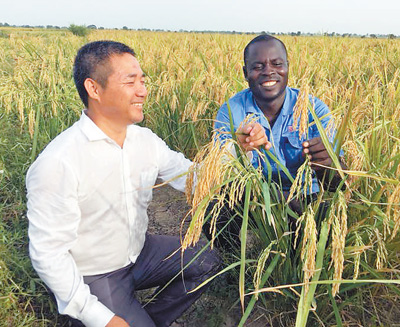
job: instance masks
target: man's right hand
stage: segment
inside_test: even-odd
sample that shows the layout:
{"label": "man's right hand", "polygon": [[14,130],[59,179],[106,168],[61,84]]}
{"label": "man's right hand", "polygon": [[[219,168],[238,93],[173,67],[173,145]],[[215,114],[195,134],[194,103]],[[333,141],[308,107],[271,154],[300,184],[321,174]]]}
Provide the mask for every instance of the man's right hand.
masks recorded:
{"label": "man's right hand", "polygon": [[251,151],[261,146],[265,146],[265,149],[268,151],[272,146],[267,137],[264,128],[258,123],[252,123],[243,126],[237,130],[237,137],[239,145],[246,151]]}
{"label": "man's right hand", "polygon": [[107,327],[129,327],[129,325],[125,320],[120,317],[115,315],[109,322],[106,326]]}

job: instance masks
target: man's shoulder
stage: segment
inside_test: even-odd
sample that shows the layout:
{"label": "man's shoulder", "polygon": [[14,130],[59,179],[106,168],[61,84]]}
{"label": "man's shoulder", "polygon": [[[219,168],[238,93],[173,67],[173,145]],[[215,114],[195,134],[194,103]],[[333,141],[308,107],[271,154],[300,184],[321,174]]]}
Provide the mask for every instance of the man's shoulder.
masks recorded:
{"label": "man's shoulder", "polygon": [[[235,108],[237,111],[237,108],[245,108],[247,103],[248,99],[251,99],[252,95],[252,94],[250,89],[246,89],[237,93],[228,100],[229,101],[229,105],[231,108]],[[227,102],[226,102],[220,107],[220,111],[227,111]]]}
{"label": "man's shoulder", "polygon": [[84,139],[82,134],[76,122],[75,124],[65,130],[58,135],[45,147],[36,160],[37,161],[44,158],[50,157],[54,159],[64,160],[68,160],[71,153],[75,152],[82,151],[82,144]]}
{"label": "man's shoulder", "polygon": [[229,100],[230,104],[232,102],[235,104],[242,104],[244,105],[247,100],[252,97],[252,93],[250,89],[248,88],[246,89],[241,91],[237,93],[232,97]]}

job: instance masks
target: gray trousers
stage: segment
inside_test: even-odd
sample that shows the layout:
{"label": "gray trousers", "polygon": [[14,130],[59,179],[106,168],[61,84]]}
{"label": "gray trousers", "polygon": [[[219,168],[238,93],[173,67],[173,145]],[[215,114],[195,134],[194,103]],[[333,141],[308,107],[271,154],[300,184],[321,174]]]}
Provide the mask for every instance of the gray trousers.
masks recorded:
{"label": "gray trousers", "polygon": [[[84,277],[85,283],[89,285],[92,294],[96,295],[101,302],[117,315],[126,320],[130,326],[141,327],[164,327],[168,326],[199,298],[206,289],[206,286],[193,293],[188,292],[213,275],[219,267],[219,258],[214,252],[207,249],[196,258],[190,266],[180,273],[182,267],[189,263],[201,249],[201,245],[186,250],[182,256],[180,249],[176,251],[180,246],[180,241],[178,237],[147,234],[144,246],[136,262],[118,270],[104,274]],[[159,287],[157,292],[167,284],[169,285],[157,295],[154,301],[143,306],[135,297],[134,291],[156,287]],[[76,320],[72,320],[72,327],[84,325]]]}

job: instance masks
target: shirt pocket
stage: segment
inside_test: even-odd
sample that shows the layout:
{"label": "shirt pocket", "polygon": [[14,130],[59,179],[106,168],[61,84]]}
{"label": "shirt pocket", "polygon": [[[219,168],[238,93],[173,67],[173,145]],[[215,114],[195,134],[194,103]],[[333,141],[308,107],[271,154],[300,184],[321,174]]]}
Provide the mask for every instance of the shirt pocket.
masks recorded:
{"label": "shirt pocket", "polygon": [[304,161],[304,158],[302,154],[303,147],[302,146],[302,141],[299,137],[298,132],[293,132],[283,136],[283,152],[286,162],[286,166],[289,170],[293,171],[297,170]]}
{"label": "shirt pocket", "polygon": [[155,185],[158,175],[158,168],[154,167],[140,173],[140,179],[139,196],[139,200],[142,204],[147,205],[151,202],[152,198],[153,190],[153,186]]}

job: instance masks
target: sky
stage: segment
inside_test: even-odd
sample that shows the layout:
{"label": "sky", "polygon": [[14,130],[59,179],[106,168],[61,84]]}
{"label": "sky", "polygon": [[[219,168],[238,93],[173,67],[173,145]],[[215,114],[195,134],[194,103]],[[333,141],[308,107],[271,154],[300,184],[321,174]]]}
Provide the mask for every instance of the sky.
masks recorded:
{"label": "sky", "polygon": [[400,0],[394,0],[283,0],[279,1],[259,0],[171,0],[167,1],[157,0],[108,0],[0,0],[0,22],[12,25],[48,25],[67,26],[71,24],[84,25],[94,25],[107,28],[120,28],[124,26],[135,29],[142,28],[172,30],[211,30],[220,31],[288,33],[300,31],[304,33],[322,33],[387,34],[392,34],[400,36]]}

